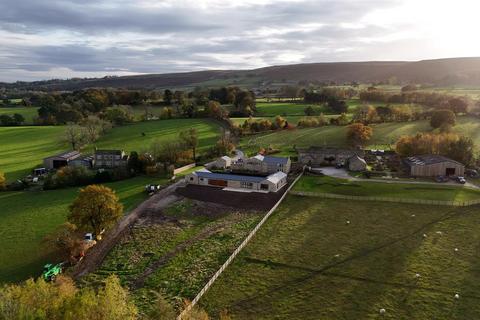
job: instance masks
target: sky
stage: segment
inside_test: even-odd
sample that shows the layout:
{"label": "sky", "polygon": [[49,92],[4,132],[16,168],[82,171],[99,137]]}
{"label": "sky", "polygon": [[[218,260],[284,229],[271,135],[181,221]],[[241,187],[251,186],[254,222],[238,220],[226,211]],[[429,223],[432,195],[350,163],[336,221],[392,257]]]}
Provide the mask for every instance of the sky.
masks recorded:
{"label": "sky", "polygon": [[0,81],[7,82],[79,77],[101,77],[107,75],[120,75],[179,72],[214,69],[249,69],[275,65],[317,62],[392,60],[416,60],[455,57],[480,56],[480,44],[476,33],[480,28],[480,1],[470,0],[236,0],[1,0],[0,5]]}

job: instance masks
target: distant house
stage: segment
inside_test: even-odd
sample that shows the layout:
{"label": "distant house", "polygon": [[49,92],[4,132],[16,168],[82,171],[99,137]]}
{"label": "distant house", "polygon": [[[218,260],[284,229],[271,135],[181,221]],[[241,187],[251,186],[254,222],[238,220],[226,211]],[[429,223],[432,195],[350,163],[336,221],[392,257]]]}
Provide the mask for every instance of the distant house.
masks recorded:
{"label": "distant house", "polygon": [[443,156],[437,155],[422,155],[418,156],[414,156],[404,159],[404,162],[407,166],[410,172],[410,176],[421,177],[446,176],[463,176],[465,172],[465,166],[462,164],[456,161]]}
{"label": "distant house", "polygon": [[222,156],[224,157],[221,157],[216,160],[205,165],[206,168],[211,169],[225,169],[230,168],[232,161],[232,159],[231,158],[227,156]]}
{"label": "distant house", "polygon": [[257,192],[276,192],[283,188],[287,183],[287,174],[280,171],[272,174],[266,177],[233,174],[213,173],[205,169],[189,174],[185,179],[186,183],[190,184],[214,187],[230,188],[235,189],[245,189]]}
{"label": "distant house", "polygon": [[286,174],[290,173],[291,163],[290,158],[286,157],[279,157],[269,156],[257,155],[250,158],[240,158],[235,161],[231,163],[231,171],[235,173],[245,173],[262,175],[266,175],[271,174],[277,172],[282,172]]}
{"label": "distant house", "polygon": [[365,160],[359,156],[358,155],[354,155],[348,159],[348,163],[347,164],[348,166],[348,170],[353,171],[365,171],[367,168],[367,164]]}
{"label": "distant house", "polygon": [[81,156],[80,152],[76,151],[68,151],[54,156],[48,157],[43,159],[44,167],[49,170],[54,169],[58,169],[62,167],[68,166],[71,161],[76,159],[80,157]]}
{"label": "distant house", "polygon": [[81,156],[73,160],[68,163],[68,166],[75,167],[84,167],[89,169],[93,168],[94,158],[94,156],[92,155],[81,155]]}
{"label": "distant house", "polygon": [[124,151],[120,150],[95,150],[94,157],[94,168],[113,168],[124,167],[127,165],[127,161],[128,157]]}
{"label": "distant house", "polygon": [[316,166],[333,165],[340,164],[345,165],[349,159],[355,156],[362,158],[364,158],[364,150],[348,149],[339,148],[335,147],[322,146],[320,147],[312,147],[305,149],[299,149],[298,151],[299,157],[298,161],[304,165],[312,166]]}

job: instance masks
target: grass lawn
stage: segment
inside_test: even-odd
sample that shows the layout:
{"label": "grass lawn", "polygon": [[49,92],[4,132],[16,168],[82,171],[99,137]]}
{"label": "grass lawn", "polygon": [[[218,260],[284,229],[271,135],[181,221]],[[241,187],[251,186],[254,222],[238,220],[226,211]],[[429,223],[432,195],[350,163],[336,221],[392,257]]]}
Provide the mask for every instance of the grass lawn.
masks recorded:
{"label": "grass lawn", "polygon": [[459,202],[480,199],[480,191],[462,187],[455,187],[439,186],[427,184],[409,184],[374,182],[368,182],[350,181],[331,177],[321,176],[303,176],[292,189],[298,191],[303,191],[355,196],[380,197],[384,197],[408,199],[441,200],[442,201],[457,201]]}
{"label": "grass lawn", "polygon": [[[300,147],[304,147],[324,145],[347,146],[346,136],[347,126],[324,126],[324,127],[288,130],[245,137],[241,142],[242,147],[247,150],[252,147],[258,150],[258,146],[271,146],[292,153],[293,146]],[[412,135],[421,132],[431,132],[429,121],[423,120],[422,121],[400,122],[377,124],[373,124],[373,136],[366,148],[374,148],[389,149],[397,140],[401,135]],[[477,146],[480,146],[480,121],[473,117],[458,117],[457,124],[454,128],[455,132],[466,135],[472,138]]]}
{"label": "grass lawn", "polygon": [[21,114],[25,119],[25,123],[28,124],[32,124],[33,122],[33,118],[37,116],[38,116],[37,109],[39,108],[33,107],[0,107],[0,115],[5,114],[11,116],[16,113]]}
{"label": "grass lawn", "polygon": [[[31,169],[42,164],[43,158],[56,154],[69,149],[68,145],[62,142],[62,135],[65,129],[61,126],[36,126],[32,127],[0,127],[0,167],[0,171],[5,172],[9,182],[29,174]],[[138,151],[147,150],[154,140],[166,141],[177,138],[179,131],[194,127],[199,132],[199,151],[203,150],[214,144],[219,133],[218,125],[208,120],[196,119],[177,119],[168,120],[141,122],[114,128],[94,144],[99,148],[123,149],[127,151]],[[93,152],[93,146],[86,148],[86,152]]]}
{"label": "grass lawn", "polygon": [[156,261],[164,260],[154,272],[144,279],[144,285],[131,291],[137,304],[142,310],[146,310],[155,302],[152,298],[152,291],[162,292],[173,305],[179,307],[184,299],[192,299],[208,280],[223,263],[260,219],[261,214],[250,212],[240,212],[230,208],[211,207],[207,204],[198,205],[188,200],[184,200],[175,203],[169,208],[163,212],[159,212],[138,222],[132,229],[131,233],[115,246],[98,270],[83,279],[83,283],[97,283],[110,274],[117,274],[125,285],[132,287],[132,283],[142,276],[143,272]]}
{"label": "grass lawn", "polygon": [[[308,199],[289,195],[277,211],[266,223],[249,244],[200,301],[200,305],[215,317],[223,308],[228,310],[233,319],[446,319],[480,319],[480,278],[478,257],[480,237],[480,212],[474,207],[458,208],[365,202]],[[387,310],[383,317],[378,313],[381,308]],[[453,298],[456,293],[460,295],[459,299]]]}
{"label": "grass lawn", "polygon": [[[65,221],[68,210],[68,206],[72,203],[78,192],[78,188],[71,188],[49,191],[27,192],[0,192],[0,236],[2,240],[2,250],[0,250],[0,282],[13,282],[40,275],[43,264],[49,261],[52,251],[47,248],[42,247],[41,242],[44,237]],[[164,184],[165,180],[147,177],[137,177],[132,179],[106,184],[116,191],[122,202],[126,212],[130,210],[145,199],[144,185],[153,182]]]}

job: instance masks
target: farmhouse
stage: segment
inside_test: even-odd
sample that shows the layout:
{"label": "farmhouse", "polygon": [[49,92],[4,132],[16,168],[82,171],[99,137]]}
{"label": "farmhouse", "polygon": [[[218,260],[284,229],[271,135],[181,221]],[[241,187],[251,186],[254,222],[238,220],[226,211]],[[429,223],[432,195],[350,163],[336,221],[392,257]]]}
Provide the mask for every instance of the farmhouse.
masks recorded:
{"label": "farmhouse", "polygon": [[406,164],[409,169],[410,175],[419,177],[446,176],[463,176],[465,171],[465,166],[458,162],[443,156],[437,155],[422,155],[420,156],[414,156],[404,159],[404,163]]}
{"label": "farmhouse", "polygon": [[48,157],[43,159],[44,167],[49,170],[54,169],[58,169],[66,166],[70,163],[69,162],[81,156],[81,154],[77,151],[69,151],[54,156]]}
{"label": "farmhouse", "polygon": [[90,169],[93,167],[94,160],[94,156],[92,155],[82,155],[77,158],[73,160],[71,160],[68,164],[68,166],[75,167],[84,167]]}
{"label": "farmhouse", "polygon": [[124,151],[120,150],[95,150],[94,159],[94,168],[114,168],[126,166],[127,162],[127,156]]}
{"label": "farmhouse", "polygon": [[187,184],[237,189],[245,189],[257,192],[276,192],[283,188],[287,183],[287,174],[280,171],[272,174],[266,177],[233,174],[213,173],[205,169],[189,174],[185,179]]}
{"label": "farmhouse", "polygon": [[[312,166],[332,165],[337,164],[341,164],[343,165],[347,163],[349,159],[356,156],[362,159],[364,158],[364,150],[349,149],[345,149],[325,146],[317,147],[313,146],[307,149],[298,149],[299,158],[299,162],[305,165]],[[358,160],[353,160],[356,162]]]}
{"label": "farmhouse", "polygon": [[291,163],[290,158],[286,157],[279,157],[269,156],[257,155],[248,159],[240,158],[235,161],[231,163],[231,171],[235,173],[248,173],[262,175],[266,175],[271,174],[277,172],[282,172],[286,174],[290,173]]}
{"label": "farmhouse", "polygon": [[230,168],[232,161],[232,159],[231,158],[227,156],[223,156],[212,162],[206,164],[205,167],[213,169],[225,169]]}

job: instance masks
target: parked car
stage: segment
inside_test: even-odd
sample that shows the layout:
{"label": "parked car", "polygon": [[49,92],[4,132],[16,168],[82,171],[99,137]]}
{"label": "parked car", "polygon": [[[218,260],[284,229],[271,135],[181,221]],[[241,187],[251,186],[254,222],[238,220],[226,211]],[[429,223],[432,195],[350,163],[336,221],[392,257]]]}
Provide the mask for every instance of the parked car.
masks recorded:
{"label": "parked car", "polygon": [[435,179],[436,182],[441,183],[448,182],[449,180],[450,179],[446,176],[438,175],[440,176],[436,176]]}
{"label": "parked car", "polygon": [[466,170],[465,171],[465,172],[468,177],[475,178],[479,176],[479,174],[477,170],[473,169],[468,169]]}
{"label": "parked car", "polygon": [[161,187],[160,185],[159,185],[150,184],[145,186],[145,191],[150,194],[150,195],[155,193],[159,191]]}
{"label": "parked car", "polygon": [[457,182],[461,184],[465,184],[466,183],[466,179],[462,176],[458,176],[456,179],[456,183]]}

